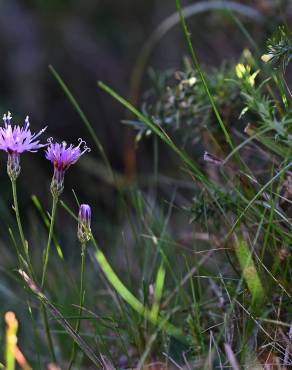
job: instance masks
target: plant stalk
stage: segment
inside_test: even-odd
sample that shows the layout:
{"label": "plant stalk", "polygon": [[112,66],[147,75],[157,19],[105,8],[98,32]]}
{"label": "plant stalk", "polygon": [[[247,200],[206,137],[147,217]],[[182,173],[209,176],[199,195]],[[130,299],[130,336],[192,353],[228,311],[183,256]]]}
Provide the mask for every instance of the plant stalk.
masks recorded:
{"label": "plant stalk", "polygon": [[50,251],[52,238],[53,234],[54,224],[55,223],[56,211],[58,202],[58,198],[57,196],[53,196],[52,211],[51,215],[51,219],[49,233],[47,244],[45,252],[44,261],[43,274],[42,272],[41,288],[43,288],[44,287],[47,269],[49,258]]}
{"label": "plant stalk", "polygon": [[34,276],[32,267],[29,254],[28,248],[28,244],[25,238],[22,225],[21,220],[18,203],[17,191],[16,184],[16,180],[11,180],[13,197],[14,209],[16,217],[17,224],[22,245],[23,249],[30,272],[32,276]]}
{"label": "plant stalk", "polygon": [[[81,317],[83,308],[84,300],[84,282],[85,262],[85,250],[86,246],[84,242],[81,246],[81,264],[80,281],[79,302],[79,308],[78,317],[75,328],[75,331],[78,335],[79,333],[81,321]],[[72,367],[76,357],[77,352],[76,351],[77,347],[75,341],[73,341],[70,363],[68,369],[69,370],[71,370]]]}
{"label": "plant stalk", "polygon": [[46,335],[49,347],[50,355],[54,363],[55,361],[56,363],[56,358],[54,348],[51,334],[48,320],[48,316],[47,312],[46,307],[42,301],[41,303],[41,310],[44,324],[45,328]]}
{"label": "plant stalk", "polygon": [[[51,219],[49,233],[44,259],[44,263],[41,282],[41,288],[43,289],[44,287],[49,257],[54,226],[58,201],[58,197],[57,196],[53,196],[52,210],[51,215]],[[48,343],[51,356],[53,361],[56,362],[56,358],[55,354],[54,349],[52,338],[48,321],[48,317],[47,313],[46,308],[43,302],[41,302],[41,306],[43,319],[47,338]]]}

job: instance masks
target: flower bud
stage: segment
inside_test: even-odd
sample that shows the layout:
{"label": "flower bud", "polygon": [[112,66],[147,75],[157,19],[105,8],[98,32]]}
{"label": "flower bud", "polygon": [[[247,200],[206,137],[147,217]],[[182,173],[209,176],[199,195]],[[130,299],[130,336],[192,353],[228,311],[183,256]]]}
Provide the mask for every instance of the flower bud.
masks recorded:
{"label": "flower bud", "polygon": [[64,171],[61,169],[60,171],[59,169],[55,167],[54,169],[54,173],[52,179],[50,187],[51,193],[53,196],[54,197],[59,197],[63,191],[64,189]]}
{"label": "flower bud", "polygon": [[261,56],[261,60],[265,63],[267,63],[271,61],[272,58],[273,60],[274,55],[271,53],[267,53],[269,54],[265,54]]}
{"label": "flower bud", "polygon": [[19,175],[21,171],[20,160],[20,154],[19,154],[16,152],[8,152],[7,168],[7,172],[11,180],[11,181],[15,181]]}
{"label": "flower bud", "polygon": [[77,234],[79,241],[83,244],[89,241],[91,237],[91,209],[89,205],[85,204],[81,204],[79,209],[78,222],[78,229]]}

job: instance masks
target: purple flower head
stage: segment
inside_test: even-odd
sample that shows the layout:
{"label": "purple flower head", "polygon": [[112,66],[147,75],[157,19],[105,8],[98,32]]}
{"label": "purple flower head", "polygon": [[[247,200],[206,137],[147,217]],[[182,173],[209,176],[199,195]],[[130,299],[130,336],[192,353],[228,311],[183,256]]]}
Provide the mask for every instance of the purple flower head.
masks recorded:
{"label": "purple flower head", "polygon": [[63,190],[64,184],[64,176],[65,172],[72,164],[76,163],[81,156],[86,152],[90,151],[85,142],[81,139],[79,139],[79,144],[75,148],[71,143],[68,147],[66,142],[64,140],[61,144],[59,143],[53,143],[51,138],[48,140],[49,144],[45,154],[47,159],[53,163],[54,167],[54,174],[51,185],[51,190],[52,194],[57,196],[61,194]]}
{"label": "purple flower head", "polygon": [[8,153],[7,171],[11,179],[16,180],[21,170],[20,165],[20,154],[21,154],[27,151],[31,152],[35,152],[39,149],[47,145],[48,144],[40,144],[39,140],[35,140],[47,129],[45,128],[43,129],[36,134],[32,134],[29,128],[29,117],[27,116],[25,120],[25,124],[22,128],[18,125],[11,125],[11,119],[12,117],[9,111],[8,114],[4,114],[3,119],[4,123],[4,127],[0,127],[0,149]]}
{"label": "purple flower head", "polygon": [[79,209],[78,222],[78,229],[77,233],[79,241],[83,244],[84,244],[90,240],[91,236],[91,209],[89,205],[85,204],[81,204]]}

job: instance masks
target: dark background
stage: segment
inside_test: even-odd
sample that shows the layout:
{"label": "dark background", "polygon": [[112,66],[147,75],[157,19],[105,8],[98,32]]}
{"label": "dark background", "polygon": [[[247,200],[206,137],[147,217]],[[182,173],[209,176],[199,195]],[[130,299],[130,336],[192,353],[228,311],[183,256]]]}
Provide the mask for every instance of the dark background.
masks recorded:
{"label": "dark background", "polygon": [[[70,190],[74,187],[82,202],[91,202],[99,220],[106,218],[115,224],[115,218],[119,218],[117,206],[117,191],[108,183],[100,156],[89,134],[76,111],[49,70],[47,65],[52,64],[66,83],[86,114],[103,146],[113,168],[128,179],[129,187],[136,183],[131,180],[137,172],[146,178],[152,170],[152,141],[148,140],[139,147],[135,164],[130,157],[134,155],[130,129],[119,122],[129,116],[121,106],[97,87],[97,80],[103,80],[125,97],[129,98],[139,105],[143,91],[147,90],[149,83],[146,70],[138,90],[133,93],[130,82],[136,60],[142,47],[162,21],[175,11],[175,0],[76,0],[34,1],[8,0],[1,2],[0,10],[0,102],[1,114],[10,109],[14,118],[14,122],[21,123],[27,114],[31,117],[31,129],[37,131],[47,124],[48,128],[44,136],[75,143],[79,137],[84,138],[92,148],[91,153],[84,158],[66,174],[64,199],[74,204]],[[252,47],[230,14],[222,11],[209,11],[189,18],[188,22],[191,28],[194,45],[205,68],[218,65],[224,60],[237,60],[245,47]],[[23,170],[18,182],[21,207],[27,216],[34,208],[30,199],[31,194],[37,194],[45,208],[49,208],[50,199],[49,186],[52,168],[41,153],[35,154],[26,153],[22,159]],[[241,14],[237,14],[240,21],[248,30],[260,50],[264,50],[266,38],[282,23],[291,21],[291,1],[241,1],[258,11],[262,18],[252,19]],[[168,68],[180,69],[183,57],[188,54],[181,29],[178,24],[156,45],[146,65],[162,71]],[[0,153],[1,222],[8,222],[7,213],[11,203],[9,180],[6,175],[6,153]],[[177,165],[170,166],[169,152],[163,147],[160,153],[160,164],[162,172],[177,171]],[[184,1],[183,5],[195,4],[195,1]]]}

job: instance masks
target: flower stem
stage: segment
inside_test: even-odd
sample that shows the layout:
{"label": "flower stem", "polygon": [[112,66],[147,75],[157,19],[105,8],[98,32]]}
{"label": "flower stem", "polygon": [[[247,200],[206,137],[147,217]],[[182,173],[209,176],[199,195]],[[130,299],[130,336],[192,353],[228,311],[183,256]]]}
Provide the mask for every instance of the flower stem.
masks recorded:
{"label": "flower stem", "polygon": [[44,262],[42,277],[41,284],[41,288],[45,287],[44,286],[46,275],[49,257],[53,232],[55,220],[57,205],[58,201],[58,197],[57,196],[53,196],[52,210],[51,215],[51,219],[49,233],[46,249],[45,251]]}
{"label": "flower stem", "polygon": [[47,312],[46,307],[42,301],[41,303],[41,307],[42,315],[44,323],[47,339],[49,347],[50,354],[53,362],[56,362],[56,358],[54,350],[54,348],[50,331],[48,320],[48,316]]}
{"label": "flower stem", "polygon": [[24,249],[26,249],[25,247],[26,243],[24,235],[20,217],[18,203],[16,186],[16,182],[17,181],[13,180],[10,182],[12,183],[12,187],[14,204],[14,208],[19,231],[21,239]]}
{"label": "flower stem", "polygon": [[[13,196],[14,209],[16,217],[19,232],[23,249],[25,254],[26,260],[31,276],[34,277],[34,273],[30,259],[28,248],[28,244],[25,238],[22,226],[19,209],[18,203],[17,192],[16,184],[16,180],[11,179]],[[20,268],[23,264],[24,269],[25,268],[24,264],[21,258],[20,259],[21,254],[18,247],[13,235],[10,231],[11,237],[15,246],[19,264]],[[33,326],[33,329],[36,336],[36,328],[35,323],[32,312],[31,306],[29,301],[27,297],[27,304],[29,309],[28,309]],[[39,351],[38,353],[38,359],[39,357]]]}
{"label": "flower stem", "polygon": [[[45,281],[50,251],[52,238],[56,214],[57,205],[58,201],[58,197],[57,196],[53,196],[52,210],[51,215],[51,219],[49,233],[44,259],[44,263],[41,282],[41,288],[43,289]],[[41,302],[42,313],[45,329],[51,356],[53,361],[55,362],[56,360],[50,329],[48,321],[48,317],[47,313],[46,308],[43,302]]]}
{"label": "flower stem", "polygon": [[28,244],[25,238],[22,226],[19,209],[18,202],[17,192],[16,185],[16,180],[11,180],[13,197],[15,216],[16,214],[16,219],[20,236],[23,249],[25,254],[26,260],[27,263],[31,274],[33,275],[33,272],[30,260],[30,258],[28,250]]}
{"label": "flower stem", "polygon": [[[80,327],[81,318],[84,301],[84,281],[85,261],[85,244],[84,242],[81,246],[81,264],[80,281],[79,302],[79,310],[78,317],[75,328],[76,333],[79,333]],[[76,344],[77,343],[73,342],[71,354],[70,364],[69,365],[68,370],[72,370],[71,369],[76,357]]]}

